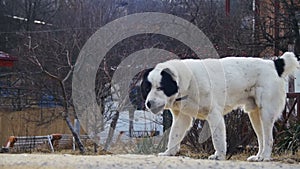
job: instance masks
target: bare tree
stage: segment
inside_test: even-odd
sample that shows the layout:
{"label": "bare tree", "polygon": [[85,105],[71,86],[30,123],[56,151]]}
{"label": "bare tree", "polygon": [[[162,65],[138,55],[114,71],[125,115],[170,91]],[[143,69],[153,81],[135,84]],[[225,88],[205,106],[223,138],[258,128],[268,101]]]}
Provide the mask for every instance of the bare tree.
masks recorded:
{"label": "bare tree", "polygon": [[[43,1],[39,0],[9,1],[2,0],[1,3],[1,16],[8,18],[12,26],[16,22],[20,22],[21,26],[15,29],[16,32],[4,32],[4,39],[8,39],[11,47],[6,49],[12,49],[12,52],[19,56],[18,70],[24,72],[26,77],[22,85],[33,85],[36,91],[41,91],[41,89],[48,88],[51,93],[56,93],[55,98],[62,103],[64,110],[63,117],[70,129],[76,141],[81,152],[85,151],[79,136],[75,131],[70,120],[70,115],[69,111],[73,108],[71,97],[71,77],[73,70],[73,65],[79,52],[85,41],[97,28],[109,21],[111,7],[107,7],[113,4],[109,1],[95,1],[88,3],[79,0],[69,1],[61,1],[51,0]],[[101,6],[106,12],[98,14],[103,11],[99,10],[96,6]],[[76,119],[78,118],[76,112],[73,110],[72,116]],[[0,30],[7,31],[10,29]],[[101,19],[96,18],[95,15]]]}
{"label": "bare tree", "polygon": [[[61,78],[53,74],[46,70],[44,66],[43,66],[35,55],[30,56],[30,60],[41,69],[42,72],[53,79],[58,82],[61,88],[63,99],[63,106],[64,108],[63,117],[67,124],[78,146],[81,153],[84,153],[85,151],[84,145],[83,144],[80,139],[80,134],[75,131],[74,127],[71,122],[69,113],[70,105],[70,99],[68,96],[66,88],[66,82],[70,77],[73,71],[73,67],[74,67],[71,63],[69,55],[67,50],[67,57],[68,61],[69,71],[67,74],[64,78]],[[73,109],[73,115],[75,119],[78,119],[78,117],[75,111]]]}
{"label": "bare tree", "polygon": [[276,0],[274,1],[260,2],[258,5],[257,17],[256,15],[258,33],[257,42],[263,49],[270,48],[274,48],[273,54],[278,56],[280,51],[284,52],[288,50],[288,44],[295,44],[295,51],[299,56],[300,36],[299,32],[300,26],[299,28],[300,18],[300,4],[298,0]]}

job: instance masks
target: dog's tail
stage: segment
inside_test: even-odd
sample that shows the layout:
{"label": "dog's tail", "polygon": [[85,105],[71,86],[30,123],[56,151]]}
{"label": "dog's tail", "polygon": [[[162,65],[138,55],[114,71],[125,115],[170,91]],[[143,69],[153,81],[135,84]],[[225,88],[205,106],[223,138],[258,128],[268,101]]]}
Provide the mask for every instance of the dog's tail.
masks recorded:
{"label": "dog's tail", "polygon": [[300,68],[299,62],[298,61],[294,53],[292,52],[286,52],[278,59],[274,60],[275,67],[278,74],[278,76],[279,76],[284,78],[294,74],[296,70]]}

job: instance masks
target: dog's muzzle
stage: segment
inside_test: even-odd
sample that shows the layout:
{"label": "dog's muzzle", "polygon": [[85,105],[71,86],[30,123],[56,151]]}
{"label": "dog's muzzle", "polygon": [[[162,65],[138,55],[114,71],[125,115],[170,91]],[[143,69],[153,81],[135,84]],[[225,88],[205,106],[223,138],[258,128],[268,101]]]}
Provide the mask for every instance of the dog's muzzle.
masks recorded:
{"label": "dog's muzzle", "polygon": [[163,110],[165,105],[157,105],[153,100],[149,100],[146,104],[146,108],[152,112],[154,114],[156,114],[162,111]]}

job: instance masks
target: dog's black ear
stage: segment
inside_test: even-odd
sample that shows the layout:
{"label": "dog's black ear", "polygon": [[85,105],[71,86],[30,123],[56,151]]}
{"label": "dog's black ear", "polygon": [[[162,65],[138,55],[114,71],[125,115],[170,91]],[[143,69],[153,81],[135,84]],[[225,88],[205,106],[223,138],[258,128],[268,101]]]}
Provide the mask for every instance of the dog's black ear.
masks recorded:
{"label": "dog's black ear", "polygon": [[163,70],[162,70],[161,74],[162,78],[160,83],[161,87],[161,88],[165,94],[169,97],[173,95],[178,92],[178,87],[177,82],[173,79],[175,76],[173,72],[168,68],[167,68]]}
{"label": "dog's black ear", "polygon": [[281,76],[284,71],[285,64],[284,59],[280,58],[275,60],[274,59],[274,63],[278,76],[281,77]]}
{"label": "dog's black ear", "polygon": [[149,93],[151,89],[152,85],[149,81],[147,77],[148,77],[149,73],[153,70],[153,68],[149,68],[149,69],[144,70],[142,77],[141,88],[141,94],[143,99],[146,100],[147,96]]}

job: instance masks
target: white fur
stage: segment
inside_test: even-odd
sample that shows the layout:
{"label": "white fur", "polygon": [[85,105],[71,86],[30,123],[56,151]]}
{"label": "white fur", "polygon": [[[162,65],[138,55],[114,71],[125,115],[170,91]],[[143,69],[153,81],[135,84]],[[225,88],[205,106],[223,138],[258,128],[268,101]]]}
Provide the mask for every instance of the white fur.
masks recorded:
{"label": "white fur", "polygon": [[[287,52],[282,57],[285,62],[284,71],[281,78],[278,76],[273,61],[256,58],[234,58],[195,60],[191,59],[183,60],[171,60],[157,65],[149,74],[147,78],[153,86],[147,97],[146,102],[150,101],[157,107],[163,107],[172,111],[173,117],[173,122],[169,136],[168,149],[158,155],[174,155],[179,151],[180,143],[192,125],[192,118],[204,119],[208,121],[212,135],[213,144],[216,152],[208,158],[215,159],[224,160],[226,155],[226,138],[225,125],[223,116],[239,106],[244,106],[249,115],[253,127],[258,138],[259,148],[257,155],[249,157],[247,161],[255,161],[270,160],[273,141],[272,131],[275,120],[279,117],[285,105],[285,98],[286,94],[285,87],[286,78],[294,72],[300,66],[293,53]],[[161,71],[167,68],[171,71],[171,75],[179,87],[179,91],[170,97],[166,96],[163,91],[156,89],[160,86],[161,78]],[[175,102],[175,99],[188,95],[187,99]]]}

